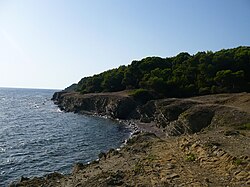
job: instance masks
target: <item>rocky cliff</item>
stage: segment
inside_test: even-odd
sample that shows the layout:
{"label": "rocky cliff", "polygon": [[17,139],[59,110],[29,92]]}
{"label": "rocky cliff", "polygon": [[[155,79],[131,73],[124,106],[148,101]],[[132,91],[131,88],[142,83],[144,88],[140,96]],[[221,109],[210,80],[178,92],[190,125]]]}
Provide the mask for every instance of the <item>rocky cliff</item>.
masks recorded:
{"label": "rocky cliff", "polygon": [[83,95],[78,93],[57,92],[53,95],[52,100],[58,105],[60,109],[65,111],[68,112],[83,113],[92,114],[97,114],[103,116],[107,116],[116,119],[126,119],[133,118],[133,114],[135,113],[136,106],[137,106],[135,101],[130,97],[126,96],[107,94],[87,94]]}
{"label": "rocky cliff", "polygon": [[139,127],[142,125],[146,131],[150,131],[154,128],[162,132],[164,136],[158,137],[154,134],[150,133],[140,133],[128,140],[126,145],[119,150],[112,149],[106,153],[99,153],[99,159],[89,164],[76,163],[71,174],[65,175],[58,173],[49,174],[43,177],[36,177],[32,179],[22,177],[19,182],[10,186],[46,186],[51,187],[58,186],[71,187],[75,186],[94,187],[122,186],[126,187],[133,186],[153,186],[157,187],[174,186],[195,186],[199,187],[210,186],[250,186],[250,180],[250,93],[212,95],[182,99],[174,98],[150,101],[142,105],[138,103],[126,94],[122,93],[112,93],[81,95],[77,93],[70,93],[60,92],[54,94],[53,99],[58,105],[62,109],[66,111],[104,115],[115,118],[130,120],[134,121]]}
{"label": "rocky cliff", "polygon": [[[115,93],[87,94],[83,95],[78,93],[56,92],[53,96],[52,100],[63,110],[67,112],[85,113],[90,114],[95,114],[121,120],[131,120],[137,123],[143,123],[145,128],[149,124],[154,126],[168,136],[173,136],[184,134],[190,134],[199,132],[203,129],[209,127],[222,127],[239,126],[250,121],[250,114],[247,112],[248,108],[245,110],[239,110],[239,107],[228,103],[224,103],[238,97],[239,98],[250,97],[250,95],[246,93],[236,94],[222,94],[214,95],[189,98],[172,98],[148,101],[146,104],[141,104],[136,101],[126,93],[121,92]],[[242,105],[245,102],[241,102]]]}

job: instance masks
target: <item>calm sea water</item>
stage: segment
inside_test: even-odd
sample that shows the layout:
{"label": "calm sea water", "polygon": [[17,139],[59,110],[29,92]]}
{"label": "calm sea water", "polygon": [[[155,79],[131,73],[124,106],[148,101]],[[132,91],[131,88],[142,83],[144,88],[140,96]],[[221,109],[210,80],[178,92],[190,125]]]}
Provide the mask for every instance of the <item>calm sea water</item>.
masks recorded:
{"label": "calm sea water", "polygon": [[7,186],[12,180],[17,180],[22,176],[40,176],[55,171],[65,173],[69,173],[74,163],[79,162],[86,163],[97,158],[97,155],[102,151],[106,151],[110,149],[119,147],[125,139],[129,136],[130,130],[123,125],[113,121],[96,117],[61,112],[55,104],[50,100],[55,90],[19,89],[0,88],[0,186]]}

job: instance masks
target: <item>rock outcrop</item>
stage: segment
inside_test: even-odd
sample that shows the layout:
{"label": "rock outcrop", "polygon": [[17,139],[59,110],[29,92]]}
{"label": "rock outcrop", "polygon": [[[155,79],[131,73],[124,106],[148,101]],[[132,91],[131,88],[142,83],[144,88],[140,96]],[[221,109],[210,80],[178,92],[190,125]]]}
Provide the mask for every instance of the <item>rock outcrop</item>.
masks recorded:
{"label": "rock outcrop", "polygon": [[135,101],[130,97],[126,96],[99,94],[88,94],[82,95],[78,93],[56,92],[53,96],[52,100],[63,110],[67,112],[83,113],[92,114],[97,114],[103,116],[107,116],[116,119],[127,119],[133,116],[134,113],[137,105]]}
{"label": "rock outcrop", "polygon": [[[131,97],[123,93],[117,93],[119,94],[111,93],[87,94],[83,95],[78,93],[56,92],[52,98],[59,107],[67,112],[85,113],[90,114],[95,114],[121,120],[134,120],[136,123],[153,124],[157,127],[159,131],[163,131],[168,136],[174,136],[184,134],[191,134],[199,132],[208,127],[216,128],[222,126],[238,126],[250,121],[250,116],[248,112],[243,110],[239,110],[238,106],[233,106],[222,104],[222,101],[225,102],[226,98],[230,98],[233,94],[223,94],[210,96],[210,100],[207,95],[203,97],[185,98],[172,98],[156,100],[152,100],[144,104],[138,103]],[[240,97],[243,94],[234,94]],[[245,94],[246,97],[249,97],[249,94]]]}

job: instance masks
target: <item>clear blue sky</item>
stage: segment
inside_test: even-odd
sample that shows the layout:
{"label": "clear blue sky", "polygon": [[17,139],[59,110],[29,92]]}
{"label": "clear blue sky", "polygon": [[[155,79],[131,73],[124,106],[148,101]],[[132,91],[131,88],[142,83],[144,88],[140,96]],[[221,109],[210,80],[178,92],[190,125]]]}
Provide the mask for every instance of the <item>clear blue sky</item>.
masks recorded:
{"label": "clear blue sky", "polygon": [[0,87],[60,88],[64,88],[86,76],[96,74],[108,69],[128,64],[135,59],[140,59],[147,56],[158,56],[165,57],[174,56],[180,52],[186,51],[192,54],[197,52],[210,50],[215,51],[224,48],[231,48],[243,45],[250,46],[250,0],[123,0],[15,0],[0,0]]}

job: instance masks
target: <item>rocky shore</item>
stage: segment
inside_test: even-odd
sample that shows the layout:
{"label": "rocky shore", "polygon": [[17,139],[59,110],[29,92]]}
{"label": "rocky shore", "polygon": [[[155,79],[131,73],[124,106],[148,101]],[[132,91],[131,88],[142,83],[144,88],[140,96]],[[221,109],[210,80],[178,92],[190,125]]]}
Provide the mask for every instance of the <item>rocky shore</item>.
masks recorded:
{"label": "rocky shore", "polygon": [[111,150],[107,153],[100,153],[99,160],[86,165],[79,163],[73,168],[72,173],[68,175],[64,175],[57,173],[53,173],[43,177],[38,177],[31,179],[23,178],[17,183],[10,186],[249,186],[250,184],[250,129],[250,93],[226,94],[211,95],[188,98],[170,98],[150,101],[145,104],[138,103],[125,92],[112,93],[90,94],[82,95],[78,93],[56,92],[52,98],[57,105],[63,110],[67,112],[71,112],[93,114],[120,120],[127,123],[135,124],[138,131],[143,131],[143,133],[136,133],[121,150]]}
{"label": "rocky shore", "polygon": [[230,94],[221,94],[188,98],[172,98],[153,100],[143,104],[137,102],[125,92],[108,93],[88,94],[83,95],[79,93],[69,92],[56,92],[53,96],[52,100],[58,105],[61,110],[68,112],[82,113],[103,116],[136,124],[143,130],[144,128],[147,132],[151,129],[157,133],[162,132],[167,136],[175,136],[183,134],[191,134],[196,133],[207,127],[222,127],[229,128],[232,126],[236,127],[246,123],[250,122],[249,112],[250,94],[246,93]]}

